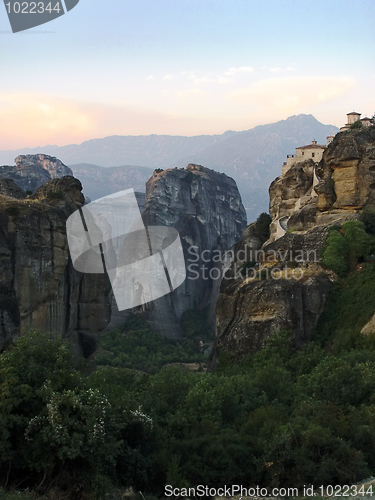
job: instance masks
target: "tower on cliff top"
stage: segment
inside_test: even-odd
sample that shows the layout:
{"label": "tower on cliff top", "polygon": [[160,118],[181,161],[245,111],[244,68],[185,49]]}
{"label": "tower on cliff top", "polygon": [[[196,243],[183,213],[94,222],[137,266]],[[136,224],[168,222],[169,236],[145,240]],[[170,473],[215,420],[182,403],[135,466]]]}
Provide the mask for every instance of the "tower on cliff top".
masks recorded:
{"label": "tower on cliff top", "polygon": [[323,153],[327,146],[317,144],[317,140],[313,140],[311,144],[299,147],[296,148],[296,155],[287,155],[287,161],[283,163],[282,172],[282,176],[296,163],[305,161],[311,159],[316,163],[319,163],[322,158]]}
{"label": "tower on cliff top", "polygon": [[347,113],[347,122],[344,126],[340,128],[340,132],[348,130],[352,124],[359,120],[360,120],[360,118],[361,114],[353,111],[354,112]]}

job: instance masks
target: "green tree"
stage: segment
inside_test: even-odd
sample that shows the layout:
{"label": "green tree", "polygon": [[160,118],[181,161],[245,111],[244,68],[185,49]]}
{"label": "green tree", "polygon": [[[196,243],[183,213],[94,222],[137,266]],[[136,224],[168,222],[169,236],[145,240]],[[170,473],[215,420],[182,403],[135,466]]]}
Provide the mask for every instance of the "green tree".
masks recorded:
{"label": "green tree", "polygon": [[340,232],[335,228],[333,228],[329,231],[324,248],[322,250],[322,264],[335,272],[340,276],[344,276],[347,272],[348,268],[348,262],[349,246],[346,240]]}
{"label": "green tree", "polygon": [[364,127],[363,123],[359,120],[356,121],[350,125],[350,129],[360,129],[364,128]]}
{"label": "green tree", "polygon": [[267,213],[266,214],[265,212],[260,214],[256,221],[256,229],[259,235],[263,240],[264,241],[268,240],[270,236],[270,224],[272,220],[271,216]]}
{"label": "green tree", "polygon": [[361,213],[359,219],[364,225],[367,233],[374,236],[375,234],[375,208],[373,207],[366,207]]}

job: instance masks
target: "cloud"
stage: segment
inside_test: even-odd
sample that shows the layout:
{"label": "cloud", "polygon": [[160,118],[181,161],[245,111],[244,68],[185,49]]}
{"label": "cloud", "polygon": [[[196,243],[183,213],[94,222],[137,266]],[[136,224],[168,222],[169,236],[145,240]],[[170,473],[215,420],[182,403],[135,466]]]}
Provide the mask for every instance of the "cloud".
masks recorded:
{"label": "cloud", "polygon": [[254,68],[249,66],[242,66],[240,67],[233,67],[229,68],[229,70],[224,73],[227,76],[234,76],[238,74],[245,74],[252,73],[254,70]]}
{"label": "cloud", "polygon": [[153,80],[154,78],[154,76],[150,75],[145,79],[148,80]]}
{"label": "cloud", "polygon": [[264,106],[265,110],[271,108],[281,110],[290,113],[307,106],[312,107],[313,105],[323,103],[340,97],[352,89],[356,82],[353,78],[341,76],[342,77],[322,77],[318,76],[306,77],[290,77],[292,76],[260,80],[247,88],[232,91],[228,94],[229,98],[236,103],[243,105],[250,105],[256,108]]}
{"label": "cloud", "polygon": [[168,74],[164,76],[163,79],[164,80],[174,80],[175,78],[172,74]]}

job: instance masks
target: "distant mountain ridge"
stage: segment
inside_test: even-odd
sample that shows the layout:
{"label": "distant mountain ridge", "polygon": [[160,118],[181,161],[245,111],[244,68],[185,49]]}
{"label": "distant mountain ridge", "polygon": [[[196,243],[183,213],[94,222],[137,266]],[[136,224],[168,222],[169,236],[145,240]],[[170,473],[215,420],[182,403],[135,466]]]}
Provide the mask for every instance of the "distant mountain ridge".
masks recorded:
{"label": "distant mountain ridge", "polygon": [[0,164],[12,163],[15,156],[28,153],[44,153],[58,157],[66,164],[75,166],[80,163],[99,165],[106,167],[129,165],[141,165],[152,168],[169,168],[174,166],[185,167],[191,162],[225,173],[234,178],[238,185],[248,216],[249,222],[255,219],[260,212],[268,210],[268,187],[274,178],[281,173],[281,166],[287,154],[293,154],[295,147],[311,143],[313,139],[325,144],[327,136],[334,135],[338,130],[335,126],[321,124],[311,115],[300,114],[272,124],[258,126],[252,129],[240,132],[228,131],[221,135],[203,135],[191,137],[159,135],[137,136],[114,136],[86,141],[79,145],[49,146],[13,151],[0,151]]}

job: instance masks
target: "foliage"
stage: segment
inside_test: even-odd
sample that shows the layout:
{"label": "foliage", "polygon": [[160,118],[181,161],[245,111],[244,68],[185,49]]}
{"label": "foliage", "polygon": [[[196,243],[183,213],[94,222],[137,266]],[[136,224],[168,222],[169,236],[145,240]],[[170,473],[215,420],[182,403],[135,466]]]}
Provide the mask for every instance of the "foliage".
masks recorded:
{"label": "foliage", "polygon": [[353,269],[355,265],[359,260],[363,260],[364,257],[368,255],[374,250],[375,244],[375,240],[373,237],[366,233],[364,224],[359,221],[347,221],[342,224],[342,229],[343,235],[348,243],[349,249],[349,265]]}
{"label": "foliage", "polygon": [[[204,363],[208,360],[201,351],[207,346],[206,342],[212,338],[212,334],[207,325],[207,311],[191,310],[185,312],[182,318],[182,328],[185,336],[179,341],[166,338],[151,331],[146,322],[139,316],[133,315],[124,324],[101,336],[100,345],[102,349],[96,357],[96,364],[101,365],[108,365],[126,368],[131,368],[151,373],[155,373],[168,363],[182,362],[187,363]],[[204,346],[199,345],[201,340]]]}
{"label": "foliage", "polygon": [[362,129],[364,127],[363,123],[359,120],[355,121],[355,122],[351,124],[349,128],[352,129]]}
{"label": "foliage", "polygon": [[156,168],[154,171],[154,173],[158,173],[157,174],[162,172],[165,170],[161,168]]}
{"label": "foliage", "polygon": [[323,345],[330,344],[335,351],[346,349],[359,348],[364,346],[366,341],[368,345],[372,342],[370,337],[364,338],[360,333],[361,329],[370,319],[375,312],[375,265],[364,263],[361,271],[352,273],[344,279],[336,283],[333,287],[327,301],[327,305],[319,320],[317,329],[316,338]]}
{"label": "foliage", "polygon": [[193,172],[189,170],[185,176],[183,177],[183,181],[184,181],[190,184],[195,180],[197,179],[197,175],[193,173]]}
{"label": "foliage", "polygon": [[267,213],[263,212],[259,216],[256,221],[256,230],[257,232],[264,242],[269,239],[270,235],[270,227],[269,227],[272,220],[271,216]]}
{"label": "foliage", "polygon": [[375,208],[371,207],[366,207],[361,213],[359,219],[364,225],[365,227],[366,232],[371,235],[375,235]]}
{"label": "foliage", "polygon": [[[289,332],[285,330],[268,339],[264,349],[239,364],[228,359],[214,372],[202,375],[184,372],[168,365],[152,375],[120,367],[101,366],[86,378],[72,366],[71,354],[65,345],[37,332],[30,332],[0,357],[0,483],[9,487],[24,481],[22,488],[41,485],[39,492],[56,483],[68,498],[105,498],[112,484],[120,487],[131,486],[162,496],[165,484],[183,487],[205,484],[213,488],[227,484],[246,484],[267,487],[301,487],[307,484],[352,484],[375,473],[375,344],[360,334],[360,329],[375,311],[375,266],[365,263],[362,271],[350,274],[335,285],[329,298],[327,311],[322,315],[312,340],[297,352]],[[135,334],[147,329],[145,323],[136,314],[111,338],[112,346],[129,336],[128,352],[138,347]],[[204,324],[206,311],[192,310],[184,317],[183,326],[187,341],[207,334]],[[348,240],[335,229],[350,248],[351,240],[362,227],[357,224],[343,228]],[[148,348],[163,351],[165,338],[160,344],[146,333]],[[353,248],[361,255],[363,242],[362,233]]]}
{"label": "foliage", "polygon": [[[358,262],[363,260],[374,251],[375,245],[375,238],[365,231],[366,227],[364,223],[360,221],[347,221],[342,224],[342,229],[335,227],[331,228],[328,235],[323,249],[321,254],[322,258],[322,264],[337,273],[340,277],[344,277],[349,270],[353,270]],[[368,223],[372,217],[369,217]]]}
{"label": "foliage", "polygon": [[[0,356],[0,380],[1,384],[0,403],[0,477],[5,478],[3,485],[39,486],[41,491],[58,477],[60,486],[68,490],[80,482],[88,492],[94,488],[95,478],[104,475],[111,478],[112,472],[120,461],[127,465],[128,470],[132,471],[132,465],[139,453],[139,438],[132,438],[132,447],[124,438],[134,426],[146,429],[151,426],[146,417],[124,406],[114,409],[110,401],[98,389],[89,387],[80,372],[72,367],[72,356],[67,346],[48,335],[33,330],[21,337],[14,346]],[[131,485],[136,481],[136,476],[128,473],[127,479]]]}
{"label": "foliage", "polygon": [[54,191],[49,191],[47,194],[47,199],[50,200],[61,200],[64,198],[63,193],[61,190],[56,190]]}

